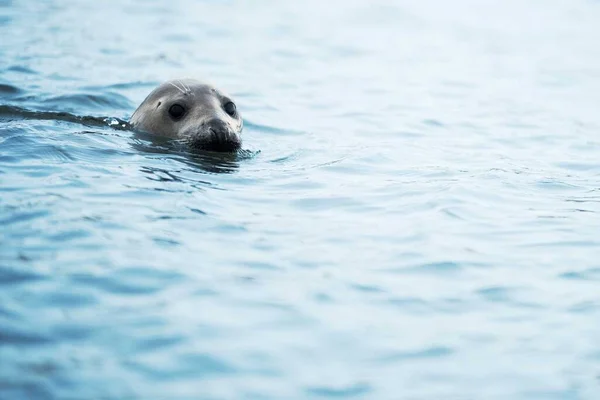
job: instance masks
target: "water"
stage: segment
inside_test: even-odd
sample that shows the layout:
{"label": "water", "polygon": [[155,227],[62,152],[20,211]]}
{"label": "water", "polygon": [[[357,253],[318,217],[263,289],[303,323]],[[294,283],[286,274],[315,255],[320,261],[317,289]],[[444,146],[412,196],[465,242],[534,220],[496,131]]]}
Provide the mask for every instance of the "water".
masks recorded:
{"label": "water", "polygon": [[[600,160],[600,2],[587,0],[516,1],[274,1],[3,1],[0,5],[0,399],[284,399],[317,398],[412,399],[600,399],[600,261]],[[186,76],[207,80],[233,95],[245,121],[243,153],[234,157],[185,153],[158,139],[136,135],[120,126],[154,86],[167,79]]]}

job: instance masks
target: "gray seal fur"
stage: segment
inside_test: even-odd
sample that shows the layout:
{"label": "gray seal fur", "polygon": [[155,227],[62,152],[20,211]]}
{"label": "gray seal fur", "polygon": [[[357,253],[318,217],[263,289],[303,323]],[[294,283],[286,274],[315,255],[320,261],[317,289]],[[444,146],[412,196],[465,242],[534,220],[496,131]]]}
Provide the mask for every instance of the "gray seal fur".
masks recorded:
{"label": "gray seal fur", "polygon": [[229,152],[238,150],[242,144],[241,134],[243,126],[243,121],[231,97],[211,85],[192,79],[178,79],[164,82],[150,93],[131,116],[130,124],[134,130],[175,139],[193,148],[203,150]]}

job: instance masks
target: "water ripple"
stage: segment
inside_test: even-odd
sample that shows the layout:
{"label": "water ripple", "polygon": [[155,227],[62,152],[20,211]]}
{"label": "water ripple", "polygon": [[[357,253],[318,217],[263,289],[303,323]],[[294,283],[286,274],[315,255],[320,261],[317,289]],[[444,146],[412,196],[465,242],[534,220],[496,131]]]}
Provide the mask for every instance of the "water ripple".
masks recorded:
{"label": "water ripple", "polygon": [[45,279],[45,276],[36,273],[24,271],[23,269],[18,269],[0,265],[0,285],[10,285],[21,284],[39,280]]}
{"label": "water ripple", "polygon": [[120,270],[113,274],[109,275],[74,274],[70,277],[70,281],[75,285],[84,285],[88,287],[96,288],[113,294],[132,295],[138,295],[142,294],[147,295],[154,294],[166,289],[168,285],[176,283],[181,277],[178,273],[166,272],[143,268],[130,268],[128,269]]}
{"label": "water ripple", "polygon": [[324,398],[354,398],[358,396],[362,396],[367,394],[371,392],[372,388],[368,384],[360,383],[356,383],[358,384],[350,385],[347,387],[336,388],[332,387],[315,387],[306,389],[306,393],[312,397],[314,396]]}
{"label": "water ripple", "polygon": [[[398,4],[383,0],[281,2],[203,1],[181,0],[176,6],[156,0],[3,2],[0,81],[0,399],[272,399],[305,398],[444,399],[600,399],[598,325],[600,178],[598,172],[600,83],[598,49],[600,7],[590,1],[494,2],[425,0]],[[131,131],[126,119],[160,81],[186,76],[207,80],[233,95],[245,121],[243,149],[235,154],[195,152],[176,140]]]}

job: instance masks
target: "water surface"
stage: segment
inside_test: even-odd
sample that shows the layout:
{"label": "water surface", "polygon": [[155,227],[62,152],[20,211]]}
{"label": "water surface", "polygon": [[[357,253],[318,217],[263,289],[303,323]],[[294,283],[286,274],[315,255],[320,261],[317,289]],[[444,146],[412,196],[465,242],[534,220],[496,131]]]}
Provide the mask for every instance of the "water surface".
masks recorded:
{"label": "water surface", "polygon": [[[586,0],[480,1],[265,1],[4,1],[0,1],[0,399],[272,399],[312,398],[422,399],[600,399],[600,261],[600,135],[600,2]],[[118,129],[153,87],[166,79],[187,76],[208,80],[233,95],[245,121],[244,152],[236,157],[187,153],[162,141]]]}

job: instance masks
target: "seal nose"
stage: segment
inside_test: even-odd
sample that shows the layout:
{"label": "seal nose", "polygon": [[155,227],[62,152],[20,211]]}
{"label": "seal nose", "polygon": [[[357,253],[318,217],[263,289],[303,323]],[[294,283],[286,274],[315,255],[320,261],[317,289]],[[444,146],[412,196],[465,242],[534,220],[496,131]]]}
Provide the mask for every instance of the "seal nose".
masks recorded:
{"label": "seal nose", "polygon": [[208,129],[215,140],[223,140],[227,138],[229,133],[229,129],[226,123],[219,119],[215,118],[208,121],[207,123]]}
{"label": "seal nose", "polygon": [[206,147],[211,150],[218,151],[235,151],[240,147],[241,143],[238,137],[230,128],[227,123],[220,119],[216,118],[206,121],[206,125],[210,134],[209,142]]}

